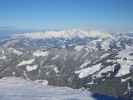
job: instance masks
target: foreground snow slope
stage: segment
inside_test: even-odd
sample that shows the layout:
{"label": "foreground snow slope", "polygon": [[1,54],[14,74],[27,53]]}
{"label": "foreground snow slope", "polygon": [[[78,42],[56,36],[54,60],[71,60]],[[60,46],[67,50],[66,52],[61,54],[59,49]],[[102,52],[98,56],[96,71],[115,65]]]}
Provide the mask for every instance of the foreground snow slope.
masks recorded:
{"label": "foreground snow slope", "polygon": [[12,77],[8,78],[10,77],[6,78],[0,79],[0,100],[95,100],[91,97],[91,93],[90,93],[86,91],[78,90],[65,87],[57,87],[47,86],[43,86],[42,84],[31,81],[28,81],[20,78]]}

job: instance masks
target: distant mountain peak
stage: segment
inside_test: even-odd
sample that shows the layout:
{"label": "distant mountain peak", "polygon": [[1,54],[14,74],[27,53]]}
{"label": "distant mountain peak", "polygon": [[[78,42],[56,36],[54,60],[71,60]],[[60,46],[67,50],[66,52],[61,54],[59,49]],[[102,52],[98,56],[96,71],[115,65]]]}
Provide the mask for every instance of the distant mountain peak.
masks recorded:
{"label": "distant mountain peak", "polygon": [[110,34],[106,32],[102,32],[93,30],[84,30],[76,29],[72,29],[70,30],[57,30],[59,31],[55,30],[51,30],[39,32],[32,32],[26,33],[14,34],[13,37],[15,36],[16,37],[23,37],[35,39],[39,39],[54,38],[75,38],[73,37],[83,38],[87,37],[94,38],[98,37],[101,38],[106,38],[111,36]]}

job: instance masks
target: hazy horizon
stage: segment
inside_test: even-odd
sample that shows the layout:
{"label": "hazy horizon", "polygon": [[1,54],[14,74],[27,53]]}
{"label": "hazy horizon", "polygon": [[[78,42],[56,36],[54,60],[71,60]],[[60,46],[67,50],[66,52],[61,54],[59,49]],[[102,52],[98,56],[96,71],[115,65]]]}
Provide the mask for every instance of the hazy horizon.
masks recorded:
{"label": "hazy horizon", "polygon": [[133,5],[132,7],[133,1],[131,0],[0,0],[0,17],[1,15],[0,22],[0,35],[17,32],[29,31],[39,31],[47,29],[61,29],[82,28],[86,28],[96,30],[101,30],[113,32],[132,32],[133,30],[133,19],[132,21],[133,15]]}

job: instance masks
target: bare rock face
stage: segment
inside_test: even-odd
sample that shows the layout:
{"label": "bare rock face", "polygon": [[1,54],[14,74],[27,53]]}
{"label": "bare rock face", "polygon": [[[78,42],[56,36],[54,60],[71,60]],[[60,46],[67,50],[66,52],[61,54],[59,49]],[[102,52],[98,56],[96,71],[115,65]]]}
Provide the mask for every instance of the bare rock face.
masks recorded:
{"label": "bare rock face", "polygon": [[130,73],[133,73],[133,65],[131,65],[129,71],[130,69]]}

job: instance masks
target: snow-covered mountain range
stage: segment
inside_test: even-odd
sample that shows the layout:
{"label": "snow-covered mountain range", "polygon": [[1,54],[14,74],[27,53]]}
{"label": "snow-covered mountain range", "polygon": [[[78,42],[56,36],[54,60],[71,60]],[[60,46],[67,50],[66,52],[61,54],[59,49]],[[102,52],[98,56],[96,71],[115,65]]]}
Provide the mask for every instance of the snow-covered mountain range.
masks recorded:
{"label": "snow-covered mountain range", "polygon": [[117,97],[127,97],[132,98],[133,86],[133,33],[111,33],[95,31],[83,30],[77,30],[75,29],[73,30],[51,31],[39,32],[15,34],[8,38],[3,38],[5,39],[0,40],[0,77],[15,76],[24,78],[30,80],[43,80],[47,80],[48,85],[64,86],[68,86],[74,88],[85,88],[95,93],[99,93],[116,96]]}
{"label": "snow-covered mountain range", "polygon": [[40,39],[53,38],[70,38],[68,39],[76,37],[81,38],[90,37],[97,38],[95,37],[105,38],[110,36],[110,34],[106,32],[102,32],[89,30],[85,29],[87,30],[76,29],[73,29],[69,30],[53,30],[55,31],[50,30],[42,32],[38,32],[24,33],[14,34],[13,37],[15,36],[16,37],[24,37],[36,39]]}

